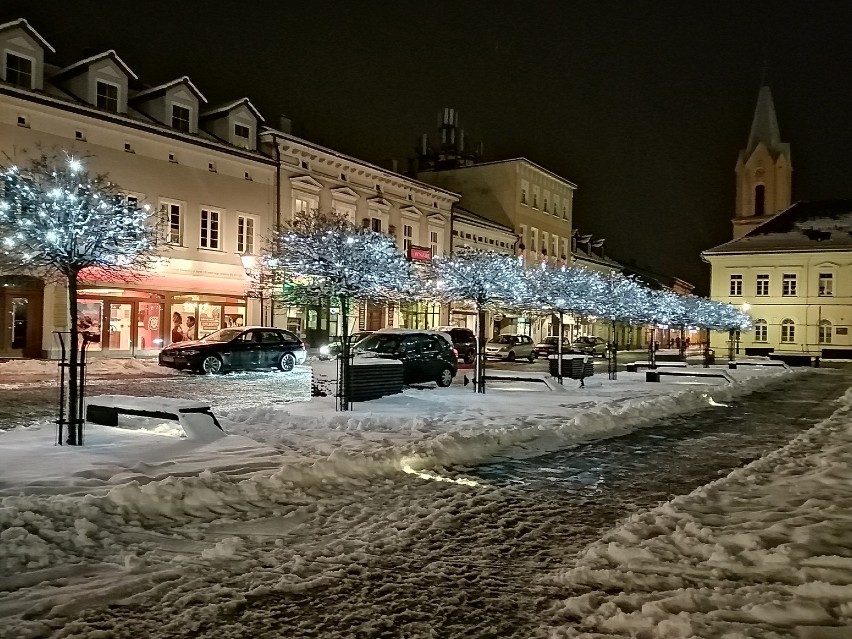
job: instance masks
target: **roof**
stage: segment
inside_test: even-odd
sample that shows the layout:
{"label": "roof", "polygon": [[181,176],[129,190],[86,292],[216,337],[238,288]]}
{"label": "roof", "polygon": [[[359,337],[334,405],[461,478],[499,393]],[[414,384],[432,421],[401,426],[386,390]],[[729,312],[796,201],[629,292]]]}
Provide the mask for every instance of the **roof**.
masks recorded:
{"label": "roof", "polygon": [[55,49],[31,26],[27,20],[22,18],[13,21],[0,24],[0,31],[9,30],[15,28],[20,28],[24,30],[32,37],[41,44],[43,48],[47,49],[52,53],[56,53]]}
{"label": "roof", "polygon": [[130,98],[131,101],[142,101],[149,100],[162,95],[170,88],[179,84],[185,84],[193,91],[201,102],[207,103],[207,99],[203,95],[191,81],[187,75],[140,92]]}
{"label": "roof", "polygon": [[751,152],[759,143],[763,143],[770,151],[777,151],[781,141],[780,132],[770,87],[763,85],[760,89],[748,140],[747,153]]}
{"label": "roof", "polygon": [[223,105],[217,106],[200,113],[199,117],[202,118],[214,117],[231,111],[241,105],[245,105],[260,123],[265,121],[263,117],[250,101],[248,97],[244,97]]}
{"label": "roof", "polygon": [[805,201],[798,202],[751,230],[743,236],[703,252],[704,255],[751,253],[837,251],[852,250],[852,199],[835,200]]}
{"label": "roof", "polygon": [[438,173],[441,172],[475,168],[506,163],[519,162],[523,162],[559,181],[563,182],[576,191],[577,185],[570,181],[524,157],[517,157],[508,159],[483,162],[478,162],[474,164],[438,170],[432,169],[426,169],[422,171],[423,173],[434,172]]}
{"label": "roof", "polygon": [[117,54],[114,50],[108,50],[101,53],[84,59],[62,69],[55,73],[51,78],[59,78],[65,76],[72,76],[84,72],[85,68],[95,62],[108,57],[114,61],[124,72],[126,75],[134,80],[139,79],[136,75]]}
{"label": "roof", "polygon": [[504,224],[478,214],[464,207],[454,204],[452,208],[453,213],[458,217],[465,218],[470,218],[471,222],[498,230],[514,236],[516,236],[514,228],[510,225]]}

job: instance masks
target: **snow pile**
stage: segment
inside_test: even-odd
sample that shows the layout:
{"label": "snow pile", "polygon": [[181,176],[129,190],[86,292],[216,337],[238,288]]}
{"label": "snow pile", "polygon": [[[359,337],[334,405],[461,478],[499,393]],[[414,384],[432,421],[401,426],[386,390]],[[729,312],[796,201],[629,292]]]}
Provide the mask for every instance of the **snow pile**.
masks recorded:
{"label": "snow pile", "polygon": [[573,596],[557,604],[550,637],[640,637],[644,639],[687,639],[691,637],[839,639],[852,636],[852,388],[840,401],[841,406],[831,417],[781,449],[683,497],[679,497],[647,513],[634,515],[596,544],[588,547],[572,568],[551,576],[548,581],[569,588]]}
{"label": "snow pile", "polygon": [[[87,375],[94,376],[151,376],[179,374],[179,371],[159,366],[158,361],[154,359],[120,358],[90,358],[87,364]],[[58,362],[54,360],[19,359],[0,362],[0,379],[17,380],[34,376],[49,377],[58,377]]]}

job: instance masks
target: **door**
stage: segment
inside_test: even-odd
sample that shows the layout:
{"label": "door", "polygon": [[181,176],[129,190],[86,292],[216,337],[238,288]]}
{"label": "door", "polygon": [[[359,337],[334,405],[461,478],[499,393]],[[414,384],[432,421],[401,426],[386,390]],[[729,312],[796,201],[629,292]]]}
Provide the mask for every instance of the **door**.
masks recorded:
{"label": "door", "polygon": [[367,305],[367,314],[365,330],[370,331],[376,331],[384,327],[384,315],[385,311],[384,307],[369,303]]}
{"label": "door", "polygon": [[0,325],[0,356],[7,357],[41,357],[42,307],[40,293],[28,293],[7,291],[0,293],[0,317],[3,321]]}
{"label": "door", "polygon": [[106,345],[106,350],[113,352],[123,352],[130,353],[132,344],[133,318],[133,305],[130,303],[109,303],[109,309],[108,322],[106,322],[104,327],[106,334],[103,338]]}
{"label": "door", "polygon": [[403,364],[404,383],[411,383],[423,381],[421,345],[417,335],[409,335],[403,339],[398,350],[397,358],[401,360]]}
{"label": "door", "polygon": [[230,360],[230,367],[245,369],[256,368],[260,366],[262,348],[260,340],[260,331],[250,330],[243,333],[229,345],[231,353]]}
{"label": "door", "polygon": [[425,335],[418,338],[422,345],[422,381],[434,381],[439,379],[440,373],[444,365],[442,357],[442,346],[441,341],[445,341],[443,338],[432,335]]}
{"label": "door", "polygon": [[279,360],[284,351],[284,345],[281,334],[277,331],[266,330],[262,331],[257,331],[260,341],[260,347],[258,365],[265,368],[277,366]]}

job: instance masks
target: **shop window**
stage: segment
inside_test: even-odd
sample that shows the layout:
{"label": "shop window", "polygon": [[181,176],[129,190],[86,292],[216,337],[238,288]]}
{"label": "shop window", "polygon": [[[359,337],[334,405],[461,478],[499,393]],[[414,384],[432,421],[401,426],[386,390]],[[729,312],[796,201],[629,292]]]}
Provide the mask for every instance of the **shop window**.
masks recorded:
{"label": "shop window", "polygon": [[93,300],[83,299],[78,301],[77,306],[77,329],[82,334],[88,334],[92,336],[96,336],[96,341],[91,342],[88,348],[89,351],[99,351],[102,349],[101,338],[103,330],[103,302],[99,300]]}
{"label": "shop window", "polygon": [[224,323],[225,327],[241,327],[245,325],[245,307],[239,306],[224,306]]}

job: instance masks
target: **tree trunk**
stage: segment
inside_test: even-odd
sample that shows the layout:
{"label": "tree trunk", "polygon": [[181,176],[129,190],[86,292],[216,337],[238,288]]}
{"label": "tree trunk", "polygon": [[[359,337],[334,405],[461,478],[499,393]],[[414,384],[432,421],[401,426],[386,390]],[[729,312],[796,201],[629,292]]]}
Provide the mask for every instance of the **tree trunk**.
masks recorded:
{"label": "tree trunk", "polygon": [[563,351],[564,329],[564,323],[563,318],[564,314],[561,310],[558,315],[559,319],[558,344],[557,349],[557,373],[560,383],[562,382],[563,374]]}
{"label": "tree trunk", "polygon": [[70,342],[68,376],[69,385],[67,414],[68,418],[68,434],[67,445],[82,445],[82,417],[80,407],[78,365],[80,351],[79,346],[79,335],[77,319],[77,301],[78,297],[77,282],[77,272],[67,274],[69,314],[70,324]]}
{"label": "tree trunk", "polygon": [[484,310],[477,306],[477,352],[475,374],[475,391],[478,393],[485,393],[485,381],[484,377],[485,371],[485,352],[484,348],[485,340],[485,318],[486,314]]}
{"label": "tree trunk", "polygon": [[341,334],[342,341],[340,375],[340,391],[339,406],[342,411],[348,411],[350,408],[350,382],[351,370],[348,318],[348,298],[345,296],[339,296],[340,310]]}

